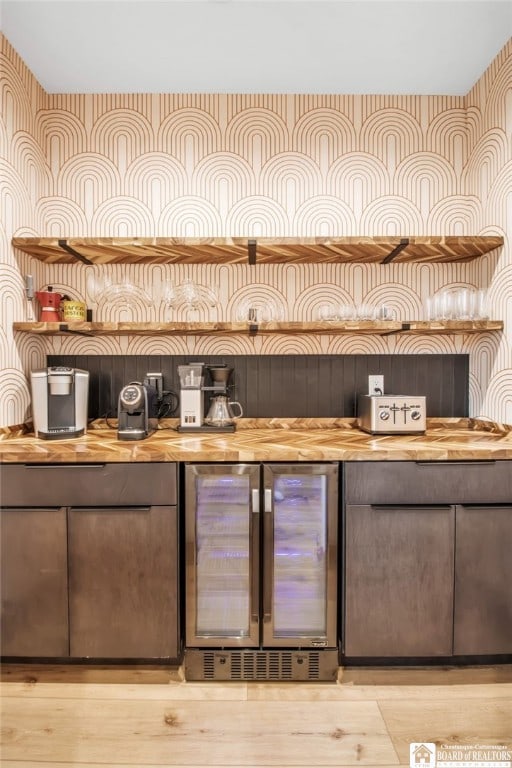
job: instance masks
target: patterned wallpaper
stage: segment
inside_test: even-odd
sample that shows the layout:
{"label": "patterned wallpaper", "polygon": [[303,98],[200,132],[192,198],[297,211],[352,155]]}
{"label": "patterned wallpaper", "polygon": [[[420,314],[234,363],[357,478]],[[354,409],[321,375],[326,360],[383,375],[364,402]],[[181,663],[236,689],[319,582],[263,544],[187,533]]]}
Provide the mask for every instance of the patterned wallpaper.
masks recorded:
{"label": "patterned wallpaper", "polygon": [[[43,363],[45,354],[294,354],[470,352],[470,413],[512,423],[512,255],[508,235],[512,230],[512,41],[505,47],[466,97],[235,95],[47,95],[7,41],[2,36],[0,145],[1,179],[1,327],[0,424],[17,424],[29,415],[29,396],[25,373]],[[269,265],[265,266],[155,265],[93,267],[44,264],[11,249],[11,236],[302,236],[335,235],[504,234],[505,247],[471,264],[437,265]],[[425,298],[444,287],[472,286],[489,290],[492,317],[505,319],[504,334],[428,337],[374,336],[166,337],[42,338],[12,332],[12,321],[28,319],[22,275],[32,273],[37,288],[51,285],[75,298],[85,299],[99,320],[238,319],[247,304],[270,305],[283,320],[315,320],[324,304],[386,303],[403,320],[424,318]],[[186,279],[194,280],[200,300],[193,311],[179,300],[170,307],[157,292],[163,280],[181,287]],[[90,274],[109,278],[119,289],[94,296],[88,292]]]}

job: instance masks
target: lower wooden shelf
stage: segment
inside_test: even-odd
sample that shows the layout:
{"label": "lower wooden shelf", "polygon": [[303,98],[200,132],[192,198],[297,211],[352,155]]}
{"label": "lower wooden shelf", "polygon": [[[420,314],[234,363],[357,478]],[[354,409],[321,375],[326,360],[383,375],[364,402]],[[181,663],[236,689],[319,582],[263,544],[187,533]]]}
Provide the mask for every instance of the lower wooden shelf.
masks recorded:
{"label": "lower wooden shelf", "polygon": [[326,321],[304,322],[270,322],[257,325],[250,325],[245,322],[113,322],[14,322],[13,327],[14,331],[42,335],[63,335],[74,334],[92,336],[146,335],[151,336],[159,335],[192,336],[210,335],[303,334],[335,335],[348,334],[371,334],[375,335],[404,334],[469,334],[504,330],[503,321],[491,320],[409,321],[405,322],[394,321],[358,321],[334,322]]}

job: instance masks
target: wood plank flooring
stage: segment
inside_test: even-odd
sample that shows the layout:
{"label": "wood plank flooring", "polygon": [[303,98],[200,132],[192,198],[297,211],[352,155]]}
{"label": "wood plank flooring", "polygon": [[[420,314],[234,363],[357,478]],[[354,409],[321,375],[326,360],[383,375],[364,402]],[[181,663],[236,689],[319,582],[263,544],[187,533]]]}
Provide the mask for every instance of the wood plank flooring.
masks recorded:
{"label": "wood plank flooring", "polygon": [[82,768],[149,768],[167,766],[182,768],[218,767],[277,768],[360,765],[369,768],[396,768],[409,764],[409,742],[423,741],[441,744],[501,744],[512,750],[512,667],[408,669],[342,669],[337,683],[185,683],[179,670],[169,668],[21,665],[7,664],[2,668],[1,699],[1,768],[38,768],[78,766]]}

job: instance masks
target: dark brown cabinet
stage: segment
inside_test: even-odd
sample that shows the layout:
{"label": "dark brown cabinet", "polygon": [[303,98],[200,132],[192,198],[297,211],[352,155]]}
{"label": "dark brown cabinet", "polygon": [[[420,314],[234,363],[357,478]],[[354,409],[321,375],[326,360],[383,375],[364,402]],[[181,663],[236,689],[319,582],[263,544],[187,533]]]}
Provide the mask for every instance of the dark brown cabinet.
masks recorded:
{"label": "dark brown cabinet", "polygon": [[512,461],[422,462],[352,462],[345,464],[344,481],[345,503],[344,534],[345,570],[345,604],[341,620],[343,653],[348,657],[414,657],[502,655],[512,653],[512,557]]}
{"label": "dark brown cabinet", "polygon": [[2,468],[2,644],[2,656],[121,658],[177,658],[179,654],[179,611],[177,466],[170,463],[142,464],[38,465],[10,465]]}
{"label": "dark brown cabinet", "polygon": [[454,523],[455,515],[453,506],[394,506],[348,505],[346,509],[346,607],[345,652],[346,656],[402,657],[450,656],[452,649],[454,539]]}
{"label": "dark brown cabinet", "polygon": [[1,650],[3,656],[34,657],[40,656],[65,657],[69,654],[68,631],[68,591],[66,537],[66,508],[11,508],[5,507],[0,510],[1,540]]}
{"label": "dark brown cabinet", "polygon": [[175,506],[150,506],[146,507],[75,508],[69,509],[69,565],[70,655],[75,657],[118,658],[177,658],[179,648],[176,586],[178,582],[177,557],[177,515]]}
{"label": "dark brown cabinet", "polygon": [[456,554],[454,632],[454,654],[459,655],[490,654],[512,654],[512,504],[508,506],[458,506],[456,510]]}

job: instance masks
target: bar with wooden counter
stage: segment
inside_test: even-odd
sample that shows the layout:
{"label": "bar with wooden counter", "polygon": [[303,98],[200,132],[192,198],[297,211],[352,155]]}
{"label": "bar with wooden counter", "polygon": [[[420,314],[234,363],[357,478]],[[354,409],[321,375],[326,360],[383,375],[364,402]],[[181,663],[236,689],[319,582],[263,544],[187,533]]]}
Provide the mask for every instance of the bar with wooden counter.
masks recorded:
{"label": "bar with wooden counter", "polygon": [[[337,584],[338,647],[309,653],[322,662],[331,653],[333,675],[339,663],[368,663],[376,659],[499,660],[512,654],[511,562],[509,544],[512,534],[512,427],[477,418],[428,418],[425,434],[373,435],[361,431],[355,418],[239,419],[236,432],[178,433],[176,419],[162,419],[156,432],[144,440],[118,441],[116,421],[94,420],[85,436],[65,440],[40,440],[23,427],[2,431],[0,442],[2,553],[2,654],[8,658],[163,660],[178,663],[182,660],[184,631],[180,623],[184,553],[180,549],[180,528],[186,528],[186,470],[191,466],[207,466],[210,473],[266,472],[268,467],[297,475],[330,467],[340,482],[332,526],[342,534],[331,550],[338,563]],[[236,664],[228,674],[239,675]]]}

